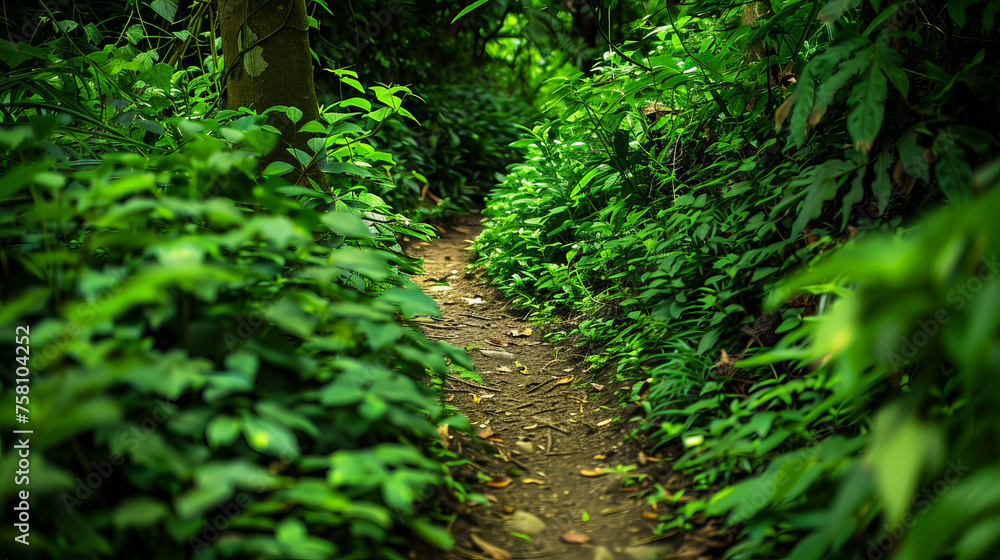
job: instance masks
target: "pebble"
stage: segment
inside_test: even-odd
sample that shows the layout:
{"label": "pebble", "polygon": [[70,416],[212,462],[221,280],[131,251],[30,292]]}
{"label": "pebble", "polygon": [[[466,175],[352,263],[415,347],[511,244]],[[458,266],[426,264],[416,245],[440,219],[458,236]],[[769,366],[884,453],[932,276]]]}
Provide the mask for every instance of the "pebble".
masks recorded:
{"label": "pebble", "polygon": [[518,509],[507,522],[509,529],[512,531],[528,534],[535,534],[540,533],[546,529],[546,524],[538,517],[530,513]]}
{"label": "pebble", "polygon": [[515,445],[519,450],[525,453],[532,453],[534,450],[532,442],[522,441],[516,441]]}

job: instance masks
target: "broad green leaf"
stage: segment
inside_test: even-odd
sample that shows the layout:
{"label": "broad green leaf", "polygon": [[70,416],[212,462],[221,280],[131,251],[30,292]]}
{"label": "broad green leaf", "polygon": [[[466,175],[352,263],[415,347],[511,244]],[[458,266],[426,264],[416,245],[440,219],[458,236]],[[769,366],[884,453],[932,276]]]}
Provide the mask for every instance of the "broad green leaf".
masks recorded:
{"label": "broad green leaf", "polygon": [[279,176],[287,174],[294,169],[294,166],[286,162],[280,161],[274,161],[269,164],[266,169],[263,170],[262,175],[267,176]]}
{"label": "broad green leaf", "polygon": [[150,7],[159,15],[171,23],[173,22],[179,7],[179,0],[152,0]]}

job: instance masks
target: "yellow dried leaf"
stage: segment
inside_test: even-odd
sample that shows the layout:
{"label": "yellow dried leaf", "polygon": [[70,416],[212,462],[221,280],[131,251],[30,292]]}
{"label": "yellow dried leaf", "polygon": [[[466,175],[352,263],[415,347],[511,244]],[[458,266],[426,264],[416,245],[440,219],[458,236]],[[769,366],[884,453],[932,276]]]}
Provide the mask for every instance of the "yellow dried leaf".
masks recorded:
{"label": "yellow dried leaf", "polygon": [[494,434],[494,431],[490,428],[488,427],[484,429],[477,433],[477,436],[484,439],[488,438]]}
{"label": "yellow dried leaf", "polygon": [[613,418],[609,418],[607,419],[597,423],[596,426],[601,427],[610,424],[613,420]]}
{"label": "yellow dried leaf", "polygon": [[480,399],[478,395],[474,394],[472,395],[473,397],[474,403],[478,404],[480,403]]}
{"label": "yellow dried leaf", "polygon": [[656,519],[658,518],[658,514],[654,512],[647,511],[642,513],[643,517],[647,518],[648,519]]}
{"label": "yellow dried leaf", "polygon": [[490,544],[471,532],[470,534],[470,540],[484,552],[488,556],[494,560],[511,560],[512,558],[511,554],[505,550],[495,545]]}
{"label": "yellow dried leaf", "polygon": [[594,456],[594,459],[598,460],[602,460],[606,459],[606,455],[600,454]]}
{"label": "yellow dried leaf", "polygon": [[516,509],[512,506],[508,505],[504,505],[503,507],[502,505],[502,511],[505,513],[513,513]]}
{"label": "yellow dried leaf", "polygon": [[794,93],[788,97],[777,110],[775,116],[775,129],[779,131],[783,123],[788,116],[792,107],[796,95]]}
{"label": "yellow dried leaf", "polygon": [[544,481],[532,478],[524,478],[523,477],[522,482],[528,484],[545,484],[545,482]]}
{"label": "yellow dried leaf", "polygon": [[555,382],[555,384],[567,384],[573,381],[574,380],[574,376],[569,376],[560,379]]}
{"label": "yellow dried leaf", "polygon": [[585,469],[580,471],[580,474],[587,477],[595,477],[602,476],[607,473],[605,473],[600,469]]}
{"label": "yellow dried leaf", "polygon": [[491,487],[498,488],[503,488],[507,486],[512,482],[512,478],[494,478],[487,482],[486,481],[486,485]]}

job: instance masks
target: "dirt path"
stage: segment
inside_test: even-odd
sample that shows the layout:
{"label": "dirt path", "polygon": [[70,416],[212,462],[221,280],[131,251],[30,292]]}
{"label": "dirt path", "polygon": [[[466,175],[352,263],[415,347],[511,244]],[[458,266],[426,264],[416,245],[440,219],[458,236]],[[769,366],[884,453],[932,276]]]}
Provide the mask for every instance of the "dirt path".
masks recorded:
{"label": "dirt path", "polygon": [[[465,506],[450,530],[458,543],[452,552],[423,553],[421,560],[463,559],[642,560],[685,557],[680,535],[655,536],[657,513],[644,501],[653,480],[673,492],[684,485],[663,463],[639,454],[639,446],[623,441],[624,428],[609,419],[621,415],[610,386],[597,390],[579,357],[566,355],[572,348],[560,348],[545,341],[540,327],[524,320],[478,272],[465,272],[474,257],[468,248],[481,230],[479,215],[456,217],[440,240],[409,247],[411,255],[424,258],[425,274],[414,278],[438,303],[444,319],[422,324],[426,335],[468,349],[483,383],[448,381],[447,399],[468,417],[479,437],[451,436],[450,445],[493,480],[489,483],[479,482],[475,487],[492,501],[489,505]],[[476,470],[467,466],[464,475],[476,481]],[[490,545],[503,550],[490,554]]]}

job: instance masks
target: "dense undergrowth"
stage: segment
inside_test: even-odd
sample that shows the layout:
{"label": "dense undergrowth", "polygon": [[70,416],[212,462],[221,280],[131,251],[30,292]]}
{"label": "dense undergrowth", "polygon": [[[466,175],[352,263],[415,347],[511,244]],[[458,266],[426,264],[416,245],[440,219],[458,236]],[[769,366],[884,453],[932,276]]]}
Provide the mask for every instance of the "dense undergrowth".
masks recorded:
{"label": "dense undergrowth", "polygon": [[[439,385],[451,361],[471,367],[465,352],[426,338],[407,321],[415,314],[438,314],[435,303],[408,279],[420,264],[398,251],[397,238],[427,239],[433,229],[406,216],[417,216],[411,178],[434,175],[432,158],[453,153],[449,165],[466,165],[454,153],[467,153],[470,175],[440,173],[458,202],[490,166],[502,165],[499,149],[514,136],[499,123],[475,138],[489,107],[507,110],[503,98],[439,115],[429,134],[457,134],[444,150],[415,148],[429,137],[414,131],[413,92],[406,86],[370,83],[348,67],[330,66],[329,80],[351,94],[325,103],[318,120],[306,122],[299,107],[224,109],[222,61],[206,2],[179,11],[177,2],[156,2],[122,12],[116,3],[5,11],[23,35],[0,41],[2,119],[0,172],[0,330],[5,331],[0,398],[19,407],[24,424],[11,412],[0,421],[4,429],[30,429],[30,466],[21,482],[19,454],[5,452],[0,462],[2,507],[8,512],[26,499],[31,534],[10,523],[0,529],[5,547],[19,546],[18,557],[95,558],[126,554],[151,558],[402,558],[418,538],[444,549],[452,544],[432,495],[441,488],[449,499],[475,499],[449,473],[461,460],[435,442],[438,425],[467,426],[464,417],[439,404]],[[257,161],[286,141],[266,119],[275,111],[297,125],[295,134],[311,134],[310,151],[290,150],[296,163],[276,162],[261,170]],[[313,188],[300,179],[314,163],[325,173],[326,189]],[[404,170],[394,158],[414,162]]]}
{"label": "dense undergrowth", "polygon": [[999,2],[793,2],[739,4],[700,1],[681,5],[649,5],[625,46],[607,54],[591,77],[558,78],[547,116],[516,143],[527,161],[512,166],[489,200],[487,228],[476,244],[480,262],[504,290],[545,315],[575,316],[572,335],[602,350],[588,359],[623,379],[637,381],[625,399],[640,405],[640,430],[657,447],[680,442],[686,450],[672,466],[694,476],[702,498],[655,491],[649,500],[675,502],[678,513],[661,521],[663,530],[722,515],[740,538],[725,554],[731,558],[990,558],[1000,553],[1000,495],[996,490],[997,388],[989,380],[1000,364],[996,309],[999,232],[990,216],[998,206],[997,128],[1000,123],[996,22]]}

